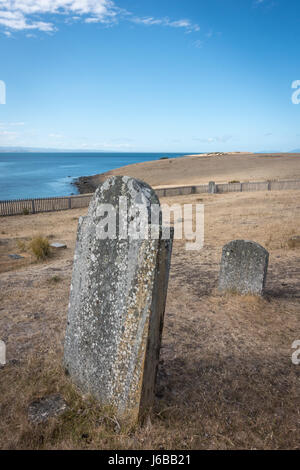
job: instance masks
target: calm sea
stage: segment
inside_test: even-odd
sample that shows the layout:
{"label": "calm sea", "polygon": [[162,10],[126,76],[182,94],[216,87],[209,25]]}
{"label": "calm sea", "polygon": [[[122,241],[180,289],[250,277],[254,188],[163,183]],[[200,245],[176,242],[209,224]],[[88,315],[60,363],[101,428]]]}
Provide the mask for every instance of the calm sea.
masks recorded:
{"label": "calm sea", "polygon": [[77,193],[77,188],[70,183],[76,178],[80,176],[87,176],[111,170],[125,165],[153,160],[157,160],[164,156],[172,158],[185,154],[154,153],[54,153],[0,153],[0,200],[27,198],[33,198],[57,196],[65,196]]}

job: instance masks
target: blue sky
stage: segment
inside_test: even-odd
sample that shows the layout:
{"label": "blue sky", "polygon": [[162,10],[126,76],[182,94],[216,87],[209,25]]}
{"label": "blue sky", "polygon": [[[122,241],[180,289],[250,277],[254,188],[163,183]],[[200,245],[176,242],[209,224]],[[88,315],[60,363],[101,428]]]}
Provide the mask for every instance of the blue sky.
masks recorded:
{"label": "blue sky", "polygon": [[285,151],[300,148],[300,105],[292,104],[292,83],[300,78],[300,2],[296,0],[24,0],[0,0],[0,78],[6,85],[6,105],[0,105],[0,146],[21,146],[114,151],[141,151],[188,152],[244,150],[255,151],[272,150]]}

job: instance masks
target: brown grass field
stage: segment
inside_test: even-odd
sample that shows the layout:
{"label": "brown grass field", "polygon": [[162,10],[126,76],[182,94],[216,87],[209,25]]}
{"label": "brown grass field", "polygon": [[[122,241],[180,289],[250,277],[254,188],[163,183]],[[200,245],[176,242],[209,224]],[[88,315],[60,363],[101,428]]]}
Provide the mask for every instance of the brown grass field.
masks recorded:
{"label": "brown grass field", "polygon": [[112,175],[121,175],[125,174],[142,180],[154,187],[167,186],[195,185],[206,184],[210,181],[220,183],[234,181],[253,181],[285,179],[300,179],[300,154],[262,154],[240,153],[230,153],[221,155],[215,154],[195,155],[169,159],[164,159],[135,164],[120,168],[104,173],[83,179],[87,182],[80,184],[80,192],[91,192],[102,182],[108,177]]}
{"label": "brown grass field", "polygon": [[[185,196],[161,200],[170,203],[202,202],[205,206],[205,247],[199,252],[185,252],[183,240],[174,242],[155,405],[152,414],[144,424],[131,429],[116,421],[112,410],[103,409],[88,397],[81,397],[64,374],[61,363],[74,248],[78,217],[86,213],[85,209],[43,214],[0,218],[0,338],[6,342],[8,364],[0,370],[0,449],[300,449],[300,367],[291,363],[292,343],[300,337],[300,250],[288,248],[287,241],[292,235],[300,234],[300,191],[267,192]],[[240,238],[254,240],[266,247],[271,253],[265,298],[221,294],[216,290],[222,247],[226,242]],[[55,392],[61,393],[70,407],[64,415],[39,425],[29,424],[27,417],[28,404],[36,399]],[[37,262],[25,251],[23,260],[10,260],[8,253],[20,253],[32,237],[40,233],[53,241],[65,241],[69,248],[52,254],[48,261]]]}

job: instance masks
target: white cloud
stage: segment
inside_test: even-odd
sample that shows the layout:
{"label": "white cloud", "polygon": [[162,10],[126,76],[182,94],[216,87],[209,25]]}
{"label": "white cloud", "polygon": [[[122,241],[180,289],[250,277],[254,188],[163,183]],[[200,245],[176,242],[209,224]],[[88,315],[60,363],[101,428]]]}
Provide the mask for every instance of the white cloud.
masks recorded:
{"label": "white cloud", "polygon": [[63,135],[61,134],[51,133],[50,132],[49,137],[56,139],[62,139],[63,137]]}
{"label": "white cloud", "polygon": [[173,21],[168,18],[141,17],[133,17],[129,20],[137,24],[143,24],[149,26],[156,26],[154,25],[166,26],[176,28],[182,28],[186,30],[188,32],[196,32],[200,30],[199,24],[195,24],[190,21],[191,20],[186,19],[176,20],[178,21]]}
{"label": "white cloud", "polygon": [[5,130],[2,130],[4,131],[0,131],[0,135],[3,136],[14,136],[17,134],[14,132],[9,131]]}
{"label": "white cloud", "polygon": [[88,143],[85,142],[80,144],[74,148],[78,148],[92,150],[111,150],[109,151],[116,150],[122,150],[130,149],[128,150],[135,148],[135,147],[127,143],[121,143],[117,144],[112,142],[108,142]]}
{"label": "white cloud", "polygon": [[116,15],[118,10],[113,1],[109,0],[0,0],[0,24],[9,29],[18,30],[29,30],[36,29],[41,31],[50,32],[56,29],[53,23],[48,21],[46,22],[40,20],[41,15],[78,15],[82,16],[87,15],[92,15],[96,18],[98,22],[106,22],[108,18],[113,19]]}
{"label": "white cloud", "polygon": [[15,141],[16,137],[17,139],[18,134],[15,132],[4,130],[0,130],[0,144],[4,145],[4,144],[12,142],[10,141]]}
{"label": "white cloud", "polygon": [[9,35],[11,30],[21,31],[22,30],[39,30],[45,32],[52,32],[57,29],[54,23],[56,17],[64,15],[67,22],[77,21],[81,19],[87,23],[113,23],[122,18],[130,22],[151,26],[157,25],[183,29],[187,33],[200,31],[199,25],[191,22],[189,19],[172,20],[168,18],[138,17],[127,11],[118,7],[113,0],[0,0],[0,24],[6,28],[6,34]]}
{"label": "white cloud", "polygon": [[197,49],[201,49],[203,46],[204,42],[201,40],[197,40],[193,42],[194,47],[199,48]]}
{"label": "white cloud", "polygon": [[23,122],[0,122],[0,128],[7,127],[16,127],[23,126],[26,124]]}
{"label": "white cloud", "polygon": [[276,4],[273,0],[253,0],[253,6],[256,7],[262,6],[263,7],[269,9],[273,8]]}

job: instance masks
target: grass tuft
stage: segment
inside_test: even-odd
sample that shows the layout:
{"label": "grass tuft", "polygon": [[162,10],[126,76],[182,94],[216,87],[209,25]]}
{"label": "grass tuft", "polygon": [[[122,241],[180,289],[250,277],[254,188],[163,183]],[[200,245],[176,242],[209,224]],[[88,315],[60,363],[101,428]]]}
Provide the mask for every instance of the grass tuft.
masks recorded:
{"label": "grass tuft", "polygon": [[40,261],[44,260],[50,256],[50,245],[48,239],[43,237],[41,235],[34,237],[29,244],[29,249],[30,249],[37,260]]}
{"label": "grass tuft", "polygon": [[50,278],[48,282],[51,284],[56,284],[62,281],[62,278],[60,276],[56,275],[54,275],[54,276]]}

